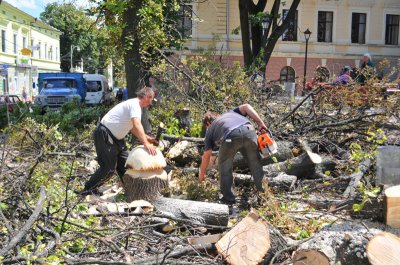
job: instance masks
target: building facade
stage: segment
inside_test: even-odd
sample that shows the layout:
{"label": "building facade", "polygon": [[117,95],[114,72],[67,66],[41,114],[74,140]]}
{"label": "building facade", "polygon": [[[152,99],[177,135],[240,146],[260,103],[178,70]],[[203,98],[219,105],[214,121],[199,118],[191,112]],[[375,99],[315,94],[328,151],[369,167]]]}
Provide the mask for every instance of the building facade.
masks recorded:
{"label": "building facade", "polygon": [[39,72],[60,72],[60,38],[61,32],[56,29],[3,1],[0,3],[0,42],[0,94],[15,94],[22,97],[24,91],[26,92],[28,101],[37,94],[37,80]]}
{"label": "building facade", "polygon": [[[289,29],[283,34],[276,45],[266,70],[266,79],[271,80],[278,80],[282,82],[294,82],[301,86],[304,80],[305,57],[306,43],[304,33],[308,28],[311,33],[308,43],[306,82],[310,81],[319,73],[326,75],[327,81],[332,81],[344,66],[359,67],[364,53],[370,53],[374,64],[386,58],[392,66],[400,67],[400,36],[399,32],[400,12],[400,0],[302,0],[297,9],[295,20],[291,22]],[[187,44],[189,51],[183,53],[194,53],[200,49],[215,45],[218,50],[228,52],[230,59],[243,63],[243,59],[240,32],[233,30],[240,26],[239,13],[239,0],[210,0],[206,1],[195,1],[184,6],[189,12],[185,12],[181,23],[185,25],[192,37]],[[293,1],[287,0],[285,6],[280,6],[280,14],[283,18]],[[268,1],[266,10],[270,10],[274,1]],[[190,23],[188,17],[192,17]]]}

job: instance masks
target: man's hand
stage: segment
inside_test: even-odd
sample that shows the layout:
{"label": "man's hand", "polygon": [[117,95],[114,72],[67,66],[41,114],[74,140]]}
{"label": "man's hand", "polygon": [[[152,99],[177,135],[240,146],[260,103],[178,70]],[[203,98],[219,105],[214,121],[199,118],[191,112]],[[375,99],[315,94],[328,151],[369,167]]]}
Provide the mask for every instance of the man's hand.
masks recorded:
{"label": "man's hand", "polygon": [[156,154],[156,147],[149,143],[145,143],[144,146],[148,151],[151,155],[155,156]]}
{"label": "man's hand", "polygon": [[152,144],[155,146],[158,146],[159,144],[159,142],[155,137],[147,136],[147,140]]}

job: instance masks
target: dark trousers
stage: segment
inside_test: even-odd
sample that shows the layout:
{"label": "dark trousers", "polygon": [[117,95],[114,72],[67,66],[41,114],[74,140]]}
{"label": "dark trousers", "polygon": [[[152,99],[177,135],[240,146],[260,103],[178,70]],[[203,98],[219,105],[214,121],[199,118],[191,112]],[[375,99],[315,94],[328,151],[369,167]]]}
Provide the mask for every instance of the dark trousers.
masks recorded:
{"label": "dark trousers", "polygon": [[264,175],[261,162],[261,158],[257,142],[257,135],[255,129],[250,125],[244,125],[232,131],[227,138],[222,144],[219,150],[219,161],[220,185],[221,192],[223,196],[221,200],[225,203],[231,204],[235,203],[235,196],[232,189],[233,181],[233,160],[237,152],[241,152],[244,158],[246,159],[254,180],[255,185],[258,191],[263,191],[262,182]]}
{"label": "dark trousers", "polygon": [[124,140],[117,140],[106,127],[101,124],[99,124],[96,128],[93,134],[95,148],[96,150],[99,167],[96,171],[85,184],[85,190],[92,190],[102,185],[106,181],[113,176],[114,172],[116,171],[121,180],[126,170],[125,167],[126,160],[128,156]]}

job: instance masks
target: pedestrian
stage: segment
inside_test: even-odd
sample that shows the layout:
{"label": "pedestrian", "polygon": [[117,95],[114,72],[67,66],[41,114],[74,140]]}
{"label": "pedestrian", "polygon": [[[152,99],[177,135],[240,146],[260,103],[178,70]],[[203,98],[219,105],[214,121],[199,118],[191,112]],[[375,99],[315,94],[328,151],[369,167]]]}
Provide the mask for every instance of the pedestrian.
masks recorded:
{"label": "pedestrian", "polygon": [[126,135],[130,132],[140,141],[151,155],[156,155],[156,148],[153,144],[158,145],[157,140],[153,137],[146,135],[141,124],[142,109],[148,107],[152,102],[155,96],[155,90],[150,87],[144,87],[137,92],[137,97],[122,102],[113,107],[101,120],[93,134],[94,141],[99,167],[85,184],[84,190],[77,192],[81,195],[85,195],[93,193],[98,193],[98,188],[113,175],[115,171],[122,180],[125,171],[125,164],[128,154],[124,139]]}
{"label": "pedestrian", "polygon": [[335,85],[347,85],[351,83],[353,81],[351,76],[352,68],[349,66],[345,66],[341,71],[340,75],[338,76],[334,82]]}
{"label": "pedestrian", "polygon": [[25,85],[22,90],[22,97],[24,102],[27,102],[28,100],[28,96]]}
{"label": "pedestrian", "polygon": [[119,102],[123,101],[124,94],[122,88],[119,88],[116,94],[117,101]]}
{"label": "pedestrian", "polygon": [[205,138],[205,150],[202,159],[199,172],[199,181],[204,181],[206,178],[206,170],[209,164],[213,148],[219,146],[219,155],[218,166],[220,177],[220,188],[222,195],[221,202],[230,205],[235,204],[235,196],[232,189],[233,181],[233,160],[236,153],[240,151],[247,161],[252,174],[256,187],[259,192],[263,191],[262,182],[264,175],[261,163],[261,158],[257,141],[257,133],[247,116],[257,123],[259,132],[267,129],[264,123],[252,106],[248,104],[243,104],[236,108],[219,116],[217,113],[207,112],[203,120],[203,125],[206,129]]}
{"label": "pedestrian", "polygon": [[364,84],[365,84],[365,82],[374,76],[375,76],[375,65],[372,61],[372,58],[370,54],[369,53],[365,53],[363,56],[363,57],[360,69],[361,69],[358,78],[359,83]]}

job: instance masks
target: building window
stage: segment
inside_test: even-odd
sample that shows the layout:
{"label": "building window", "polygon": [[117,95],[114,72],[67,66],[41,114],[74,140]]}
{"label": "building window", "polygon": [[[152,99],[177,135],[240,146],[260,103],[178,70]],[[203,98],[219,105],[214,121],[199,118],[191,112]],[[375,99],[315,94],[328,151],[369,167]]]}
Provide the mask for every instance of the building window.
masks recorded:
{"label": "building window", "polygon": [[178,30],[183,36],[187,37],[191,37],[192,35],[192,13],[193,15],[192,7],[191,5],[183,4],[182,4],[180,8],[179,15],[178,24],[177,26]]}
{"label": "building window", "polygon": [[56,54],[55,52],[56,58],[55,58],[57,62],[58,60],[58,47],[56,47]]}
{"label": "building window", "polygon": [[35,40],[31,39],[30,47],[31,53],[32,58],[34,55],[34,41]]}
{"label": "building window", "polygon": [[23,48],[27,48],[27,45],[26,40],[27,40],[25,36],[23,36],[22,40]]}
{"label": "building window", "polygon": [[314,80],[317,82],[328,82],[330,77],[330,75],[329,70],[325,67],[318,67],[316,70]]}
{"label": "building window", "polygon": [[17,54],[17,35],[18,34],[14,33],[13,38],[13,50],[14,54]]}
{"label": "building window", "polygon": [[38,45],[38,53],[39,51],[38,57],[41,58],[42,57],[41,50],[41,42],[39,42]]}
{"label": "building window", "polygon": [[366,14],[364,13],[353,13],[352,16],[352,22],[351,37],[351,41],[352,43],[365,44],[366,26]]}
{"label": "building window", "polygon": [[333,12],[318,11],[318,32],[317,41],[320,42],[332,42],[332,38],[333,18]]}
{"label": "building window", "polygon": [[2,44],[1,49],[2,47],[2,52],[6,52],[6,32],[5,30],[1,30],[1,35],[2,41],[1,46]]}
{"label": "building window", "polygon": [[386,15],[386,25],[385,40],[385,44],[388,45],[398,45],[399,43],[399,24],[400,16],[398,15]]}
{"label": "building window", "polygon": [[[298,12],[296,9],[294,17],[295,18],[290,20],[288,29],[282,34],[282,40],[285,41],[297,41],[297,26],[298,16]],[[289,10],[285,9],[283,11],[283,19],[286,19],[287,13],[288,15]]]}
{"label": "building window", "polygon": [[54,59],[53,52],[53,46],[50,46],[49,55],[49,59],[52,60]]}
{"label": "building window", "polygon": [[44,53],[45,59],[48,59],[48,53],[47,44],[46,42],[44,49]]}
{"label": "building window", "polygon": [[281,70],[280,75],[280,83],[289,82],[295,82],[295,72],[293,68],[289,66],[286,66]]}

